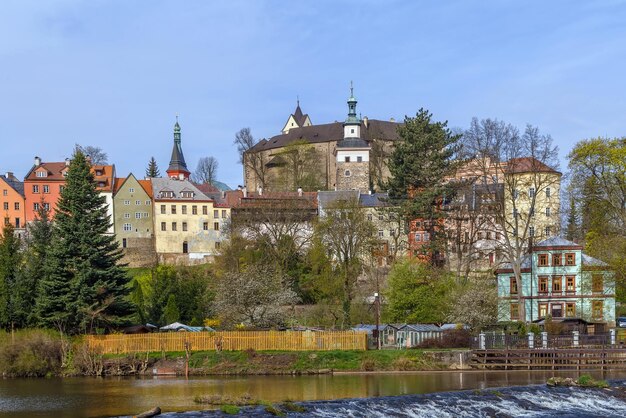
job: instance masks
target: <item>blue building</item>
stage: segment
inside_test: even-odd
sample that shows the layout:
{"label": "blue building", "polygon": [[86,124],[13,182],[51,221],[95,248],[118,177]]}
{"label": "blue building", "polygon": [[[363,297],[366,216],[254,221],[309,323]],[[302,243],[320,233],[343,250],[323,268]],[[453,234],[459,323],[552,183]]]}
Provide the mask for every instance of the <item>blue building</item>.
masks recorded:
{"label": "blue building", "polygon": [[[520,283],[515,278],[512,266],[508,264],[497,270],[499,305],[498,321],[513,321],[524,320],[528,322],[550,317],[556,320],[568,318],[579,318],[588,322],[603,323],[609,326],[615,326],[615,287],[614,274],[606,263],[584,254],[582,245],[557,237],[552,237],[534,245],[522,263]],[[520,317],[523,311],[526,318]],[[520,309],[520,302],[525,309]]]}

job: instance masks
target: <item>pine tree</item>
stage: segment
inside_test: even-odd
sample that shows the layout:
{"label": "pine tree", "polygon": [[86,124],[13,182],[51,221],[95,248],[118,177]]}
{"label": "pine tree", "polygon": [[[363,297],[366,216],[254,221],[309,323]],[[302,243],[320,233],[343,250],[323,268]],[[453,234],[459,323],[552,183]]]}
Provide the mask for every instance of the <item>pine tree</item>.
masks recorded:
{"label": "pine tree", "polygon": [[578,222],[577,209],[575,203],[574,197],[572,195],[570,198],[570,203],[567,220],[567,234],[566,238],[571,241],[575,241],[579,238],[578,229]]}
{"label": "pine tree", "polygon": [[418,218],[428,221],[431,246],[428,250],[434,255],[442,248],[444,235],[438,226],[445,217],[441,205],[444,198],[450,198],[454,193],[451,184],[443,181],[453,173],[458,163],[453,159],[459,148],[458,143],[461,136],[453,134],[447,127],[447,122],[433,122],[431,113],[424,109],[420,109],[414,118],[406,117],[405,123],[397,129],[401,140],[396,144],[389,161],[390,178],[387,187],[391,199],[402,206],[407,222]]}
{"label": "pine tree", "polygon": [[7,329],[12,328],[15,324],[16,320],[15,309],[16,303],[15,290],[18,279],[21,255],[20,250],[20,240],[15,236],[13,226],[6,220],[0,239],[0,327]]}
{"label": "pine tree", "polygon": [[152,156],[149,162],[145,173],[146,177],[155,178],[160,176],[160,172],[158,168],[156,160]]}
{"label": "pine tree", "polygon": [[167,303],[163,312],[163,319],[166,324],[170,324],[179,320],[180,314],[178,307],[176,303],[175,295],[171,294],[170,293]]}
{"label": "pine tree", "polygon": [[37,303],[40,320],[43,325],[56,327],[72,333],[83,331],[93,332],[95,328],[117,326],[127,321],[128,317],[132,312],[132,306],[127,298],[129,291],[129,278],[123,268],[117,264],[122,255],[114,236],[106,234],[110,221],[105,204],[105,198],[99,195],[87,159],[81,151],[77,150],[73,157],[66,180],[66,185],[58,202],[53,227],[52,242],[48,256],[45,276],[41,282],[40,293]]}

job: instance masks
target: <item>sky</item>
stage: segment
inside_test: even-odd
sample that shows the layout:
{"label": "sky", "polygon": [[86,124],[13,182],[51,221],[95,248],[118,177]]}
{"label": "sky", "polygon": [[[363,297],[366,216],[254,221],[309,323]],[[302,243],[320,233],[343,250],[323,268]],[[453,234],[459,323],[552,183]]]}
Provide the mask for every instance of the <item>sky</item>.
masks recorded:
{"label": "sky", "polygon": [[278,135],[298,100],[315,125],[346,119],[349,84],[353,80],[358,112],[371,119],[400,120],[424,107],[438,120],[447,120],[453,128],[467,128],[472,118],[498,118],[522,128],[529,122],[552,136],[560,150],[561,168],[566,169],[566,155],[577,141],[594,136],[626,136],[626,2],[620,1],[356,1],[251,1],[3,0],[0,19],[0,173],[11,171],[22,178],[32,166],[34,155],[45,161],[61,161],[71,155],[75,143],[102,147],[121,178],[131,172],[142,178],[151,155],[156,158],[163,175],[169,162],[175,118],[179,114],[185,158],[192,172],[201,156],[214,156],[219,160],[218,179],[233,187],[242,183],[242,170],[233,141],[236,131],[249,126],[256,140]]}

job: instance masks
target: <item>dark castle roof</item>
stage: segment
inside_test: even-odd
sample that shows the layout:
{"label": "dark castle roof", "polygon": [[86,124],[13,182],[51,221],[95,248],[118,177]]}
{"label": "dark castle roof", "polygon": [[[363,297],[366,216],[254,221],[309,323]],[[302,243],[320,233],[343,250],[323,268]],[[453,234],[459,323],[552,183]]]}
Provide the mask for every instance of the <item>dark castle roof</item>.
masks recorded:
{"label": "dark castle roof", "polygon": [[[249,150],[254,152],[279,148],[283,147],[293,142],[305,140],[310,143],[322,143],[334,141],[341,141],[344,137],[343,122],[335,122],[333,123],[308,126],[290,129],[288,133],[275,136],[267,140],[262,140]],[[362,120],[361,125],[361,138],[368,142],[374,139],[378,139],[395,140],[399,139],[397,128],[400,124],[396,122],[385,121],[369,119],[367,123],[367,128]]]}
{"label": "dark castle roof", "polygon": [[298,125],[298,126],[302,126],[306,120],[308,116],[308,114],[303,114],[298,102],[297,107],[295,111],[292,115]]}
{"label": "dark castle roof", "polygon": [[180,143],[175,143],[172,152],[169,166],[167,171],[189,171],[186,164]]}

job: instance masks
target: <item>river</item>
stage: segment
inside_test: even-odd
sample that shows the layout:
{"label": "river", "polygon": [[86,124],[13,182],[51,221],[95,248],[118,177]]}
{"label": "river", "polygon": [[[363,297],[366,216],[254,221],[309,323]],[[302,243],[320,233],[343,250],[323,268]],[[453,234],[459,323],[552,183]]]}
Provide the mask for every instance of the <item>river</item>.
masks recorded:
{"label": "river", "polygon": [[[253,398],[276,402],[285,400],[304,401],[392,397],[379,400],[348,401],[357,410],[359,405],[367,411],[399,402],[407,402],[413,395],[443,392],[541,384],[554,375],[567,376],[566,372],[488,371],[471,371],[451,372],[425,372],[382,374],[344,374],[309,376],[194,377],[189,379],[160,377],[156,378],[83,378],[17,379],[0,379],[0,416],[23,417],[101,417],[131,415],[160,406],[164,412],[190,411],[204,409],[192,401],[196,395],[219,394],[237,397],[248,392]],[[615,379],[626,379],[626,372],[616,373],[595,374],[596,378]],[[329,412],[347,402],[324,403],[317,402],[310,405],[330,405],[325,407]],[[317,416],[343,416],[346,410],[337,413],[323,414]],[[448,394],[449,402],[458,395]],[[369,416],[364,412],[353,416]],[[401,414],[397,416],[422,416]]]}

